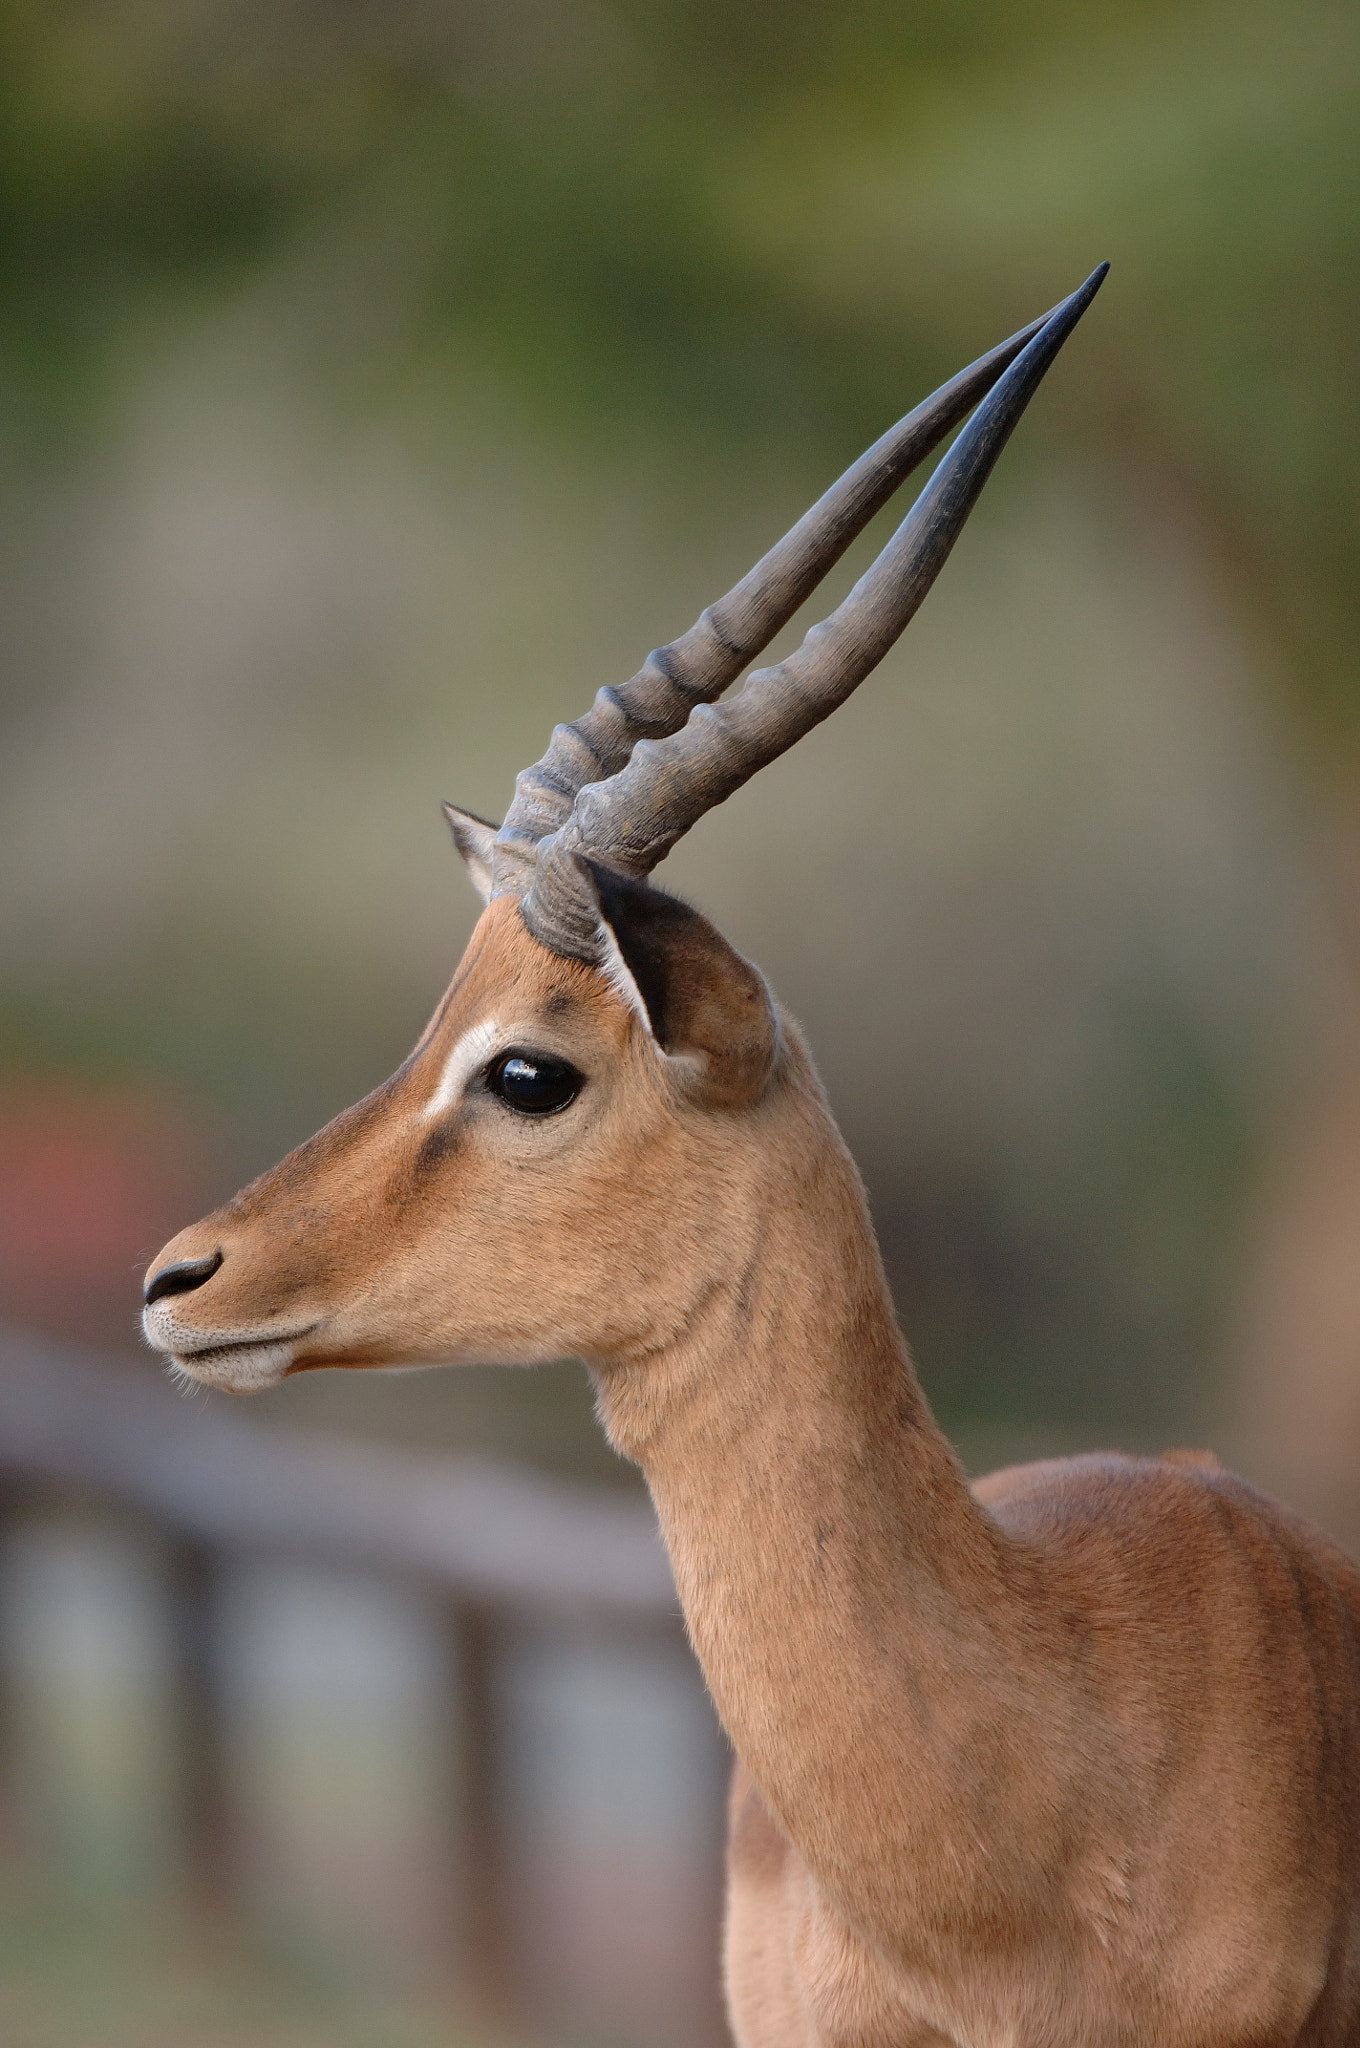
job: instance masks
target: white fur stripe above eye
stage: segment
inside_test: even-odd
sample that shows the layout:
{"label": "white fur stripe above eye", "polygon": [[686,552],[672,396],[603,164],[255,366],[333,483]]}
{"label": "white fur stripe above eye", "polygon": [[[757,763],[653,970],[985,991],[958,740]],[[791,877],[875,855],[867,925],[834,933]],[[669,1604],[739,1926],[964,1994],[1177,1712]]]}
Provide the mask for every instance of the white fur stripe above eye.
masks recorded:
{"label": "white fur stripe above eye", "polygon": [[486,1064],[502,1034],[499,1022],[489,1019],[472,1027],[460,1037],[448,1056],[437,1087],[421,1112],[422,1117],[432,1117],[452,1108],[459,1100],[469,1080]]}

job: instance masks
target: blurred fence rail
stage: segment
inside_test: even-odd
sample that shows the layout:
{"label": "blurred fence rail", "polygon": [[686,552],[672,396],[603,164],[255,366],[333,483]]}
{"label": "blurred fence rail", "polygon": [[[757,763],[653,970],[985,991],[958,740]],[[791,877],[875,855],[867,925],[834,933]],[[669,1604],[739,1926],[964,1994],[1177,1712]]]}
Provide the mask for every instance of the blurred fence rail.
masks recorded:
{"label": "blurred fence rail", "polygon": [[[414,1593],[443,1634],[443,1854],[432,1916],[454,1985],[472,2013],[576,2036],[590,2031],[659,2048],[712,2041],[721,2031],[716,1988],[719,1740],[686,1648],[669,1565],[648,1504],[478,1458],[429,1454],[269,1427],[126,1362],[0,1325],[0,1479],[7,1527],[73,1503],[133,1516],[154,1531],[162,1557],[175,1720],[173,1799],[185,1873],[209,1899],[239,1891],[240,1769],[230,1764],[232,1675],[224,1649],[223,1580],[265,1559],[369,1576]],[[543,1761],[543,1701],[556,1672],[575,1730],[577,1789],[553,1792]],[[587,1812],[582,1801],[609,1807],[610,1750],[631,1756],[634,1811]],[[547,1852],[531,1853],[535,1801],[557,1813]],[[563,1797],[589,1838],[573,1845]],[[617,1700],[633,1686],[632,1722]]]}
{"label": "blurred fence rail", "polygon": [[666,1555],[646,1505],[473,1457],[442,1457],[269,1429],[170,1387],[131,1366],[24,1333],[0,1329],[0,1458],[6,1473],[99,1489],[188,1535],[211,1544],[288,1549],[411,1572],[436,1582],[453,1598],[496,1607],[579,1611],[663,1624],[678,1622],[679,1611]]}

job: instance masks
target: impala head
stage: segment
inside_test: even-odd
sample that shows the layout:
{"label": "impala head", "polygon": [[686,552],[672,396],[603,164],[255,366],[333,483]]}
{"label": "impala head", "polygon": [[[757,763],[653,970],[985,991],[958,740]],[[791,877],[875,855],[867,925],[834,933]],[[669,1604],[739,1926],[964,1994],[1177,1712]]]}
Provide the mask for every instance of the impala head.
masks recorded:
{"label": "impala head", "polygon": [[[522,776],[500,829],[446,805],[455,840],[486,906],[447,994],[410,1057],[389,1081],[160,1253],[146,1279],[146,1338],[196,1379],[245,1392],[312,1365],[377,1365],[415,1359],[532,1361],[576,1354],[601,1363],[654,1351],[694,1316],[725,1259],[740,1270],[743,1231],[782,1152],[806,1140],[809,1070],[760,977],[700,915],[648,885],[648,874],[689,827],[842,702],[896,640],[934,580],[1028,399],[1102,280],[1104,265],[1073,297],[960,374],[879,440],[728,596],[575,724],[557,727],[545,758]],[[837,610],[781,665],[754,673],[726,704],[715,701],[779,630],[907,474],[971,410],[971,417],[891,542]]]}

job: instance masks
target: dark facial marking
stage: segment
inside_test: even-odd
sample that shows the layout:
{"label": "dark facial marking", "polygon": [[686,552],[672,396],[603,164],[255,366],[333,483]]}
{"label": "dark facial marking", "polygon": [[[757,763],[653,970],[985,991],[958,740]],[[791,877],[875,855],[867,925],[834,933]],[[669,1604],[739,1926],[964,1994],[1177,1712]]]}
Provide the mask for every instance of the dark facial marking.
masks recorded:
{"label": "dark facial marking", "polygon": [[458,1148],[460,1134],[454,1117],[447,1117],[434,1122],[422,1141],[414,1162],[413,1171],[414,1178],[419,1181],[438,1167],[447,1156]]}

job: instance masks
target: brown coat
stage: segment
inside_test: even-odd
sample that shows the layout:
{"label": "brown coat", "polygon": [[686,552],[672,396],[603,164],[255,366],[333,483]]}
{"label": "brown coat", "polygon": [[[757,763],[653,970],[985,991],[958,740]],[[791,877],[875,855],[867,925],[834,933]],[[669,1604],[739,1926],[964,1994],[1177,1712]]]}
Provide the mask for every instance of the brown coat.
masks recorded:
{"label": "brown coat", "polygon": [[[1360,2042],[1360,1574],[1327,1540],[1204,1459],[1093,1457],[1007,1470],[970,1489],[928,1409],[897,1329],[861,1187],[800,1037],[751,968],[701,918],[650,889],[601,886],[602,968],[557,956],[530,937],[513,897],[492,902],[429,1029],[392,1080],[163,1252],[148,1282],[147,1336],[196,1379],[243,1390],[316,1365],[368,1366],[400,1359],[586,1359],[609,1438],[647,1473],[695,1648],[735,1750],[726,1964],[732,2027],[743,2048],[910,2048],[930,2042],[1042,2048],[1235,2048]],[[582,1085],[558,1114],[527,1116],[497,1093],[498,1061],[514,1047],[570,1064]]]}

